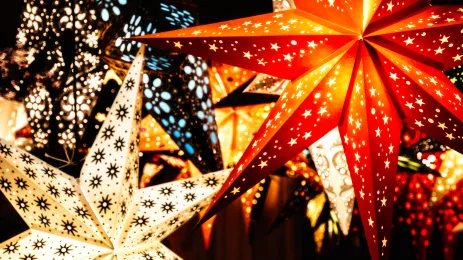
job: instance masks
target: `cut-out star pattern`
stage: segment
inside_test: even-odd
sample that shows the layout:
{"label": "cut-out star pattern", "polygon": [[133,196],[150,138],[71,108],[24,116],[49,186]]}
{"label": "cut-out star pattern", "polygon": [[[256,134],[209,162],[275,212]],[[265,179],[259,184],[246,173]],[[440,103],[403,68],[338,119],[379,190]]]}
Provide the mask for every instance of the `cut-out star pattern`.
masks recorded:
{"label": "cut-out star pattern", "polygon": [[[176,255],[163,245],[161,241],[210,202],[212,197],[228,176],[229,170],[138,190],[138,145],[129,153],[129,143],[135,141],[139,132],[139,121],[135,118],[141,107],[141,95],[139,85],[143,55],[141,51],[135,60],[101,129],[107,129],[109,125],[114,125],[114,135],[106,139],[104,130],[98,134],[93,146],[84,164],[79,181],[29,154],[0,139],[0,144],[11,151],[10,155],[1,154],[0,159],[0,180],[1,190],[26,223],[30,229],[0,244],[2,255],[12,259],[116,259],[142,259],[143,251],[157,257],[160,253],[167,259],[179,259]],[[120,173],[129,166],[133,168],[127,180],[125,174],[116,174],[113,178],[104,176],[106,168],[118,165]],[[109,148],[119,136],[123,139],[124,145],[121,150]],[[125,119],[118,119],[118,108],[122,105],[128,109]],[[95,154],[101,152],[105,146],[105,155],[100,162],[94,162]],[[134,79],[136,88],[128,89],[124,86],[129,79]],[[217,184],[214,188],[205,184],[206,178],[213,178]],[[26,167],[37,174],[34,178],[27,174]],[[160,195],[159,190],[170,190],[169,196]],[[182,189],[187,181],[191,189]]]}
{"label": "cut-out star pattern", "polygon": [[[203,219],[209,218],[302,150],[312,144],[334,128],[339,127],[340,132],[372,259],[387,259],[390,242],[383,246],[382,239],[389,240],[391,225],[393,195],[400,139],[400,129],[403,123],[416,127],[433,138],[458,151],[463,152],[463,132],[462,94],[446,77],[442,70],[461,65],[463,10],[462,6],[430,6],[427,0],[402,1],[400,5],[393,1],[357,0],[340,1],[294,0],[296,9],[134,38],[139,41],[241,67],[292,81],[286,88],[261,128],[254,137],[255,145],[248,147]],[[241,187],[240,192],[231,193],[235,187]],[[266,167],[260,167],[262,162],[266,162]],[[209,49],[215,43],[216,50]]]}

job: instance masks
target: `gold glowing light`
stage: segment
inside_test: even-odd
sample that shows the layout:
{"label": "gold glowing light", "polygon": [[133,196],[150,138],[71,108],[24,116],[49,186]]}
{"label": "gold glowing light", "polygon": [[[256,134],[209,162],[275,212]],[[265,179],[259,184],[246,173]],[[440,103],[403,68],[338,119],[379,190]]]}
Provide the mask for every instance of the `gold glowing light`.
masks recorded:
{"label": "gold glowing light", "polygon": [[456,185],[463,177],[463,155],[453,150],[448,150],[442,155],[442,162],[439,171],[442,177],[437,177],[431,199],[431,204],[433,204],[440,200],[449,190],[455,189]]}
{"label": "gold glowing light", "polygon": [[209,68],[209,72],[211,84],[213,104],[218,102],[250,79],[257,74],[256,72],[244,69],[234,66],[223,64],[215,62],[212,62],[212,66]]}
{"label": "gold glowing light", "polygon": [[[141,123],[140,146],[141,151],[175,151],[180,149],[175,142],[171,138],[150,114],[143,119]],[[179,150],[180,157],[181,155]]]}
{"label": "gold glowing light", "polygon": [[241,157],[244,151],[248,146],[256,133],[267,116],[269,112],[274,105],[273,103],[270,104],[255,105],[249,106],[219,108],[215,109],[216,118],[218,129],[218,134],[221,146],[223,159],[225,165],[235,165]]}

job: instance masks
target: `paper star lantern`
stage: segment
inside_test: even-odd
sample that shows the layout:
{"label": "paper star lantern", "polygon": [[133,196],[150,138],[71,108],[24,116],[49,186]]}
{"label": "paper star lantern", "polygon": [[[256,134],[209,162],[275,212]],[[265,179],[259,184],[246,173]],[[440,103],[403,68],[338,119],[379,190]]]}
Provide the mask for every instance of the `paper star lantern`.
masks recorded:
{"label": "paper star lantern", "polygon": [[257,132],[267,116],[271,108],[271,104],[260,104],[262,105],[257,105],[237,107],[232,107],[216,108],[215,111],[218,129],[218,136],[220,141],[224,163],[224,165],[235,165],[241,157],[253,138],[254,134]]}
{"label": "paper star lantern", "polygon": [[2,256],[12,259],[112,259],[116,257],[126,259],[179,259],[176,255],[159,242],[206,205],[226,177],[226,171],[151,187],[144,189],[138,189],[138,138],[141,109],[140,74],[143,64],[143,47],[126,78],[82,168],[80,180],[75,179],[29,154],[3,141],[0,142],[0,162],[2,170],[0,174],[0,189],[31,229],[0,244]]}
{"label": "paper star lantern", "polygon": [[319,175],[321,177],[324,188],[332,207],[337,215],[342,232],[347,235],[349,230],[355,196],[349,170],[347,165],[346,158],[342,144],[341,138],[339,134],[339,130],[335,128],[316,142],[311,145],[309,149],[316,168]]}
{"label": "paper star lantern", "polygon": [[[77,3],[70,1],[54,1],[49,5],[43,1],[25,1],[21,24],[18,31],[17,40],[18,45],[24,46],[28,53],[28,64],[32,63],[41,51],[46,51],[47,57],[51,68],[49,72],[54,74],[54,78],[58,80],[67,80],[69,71],[65,71],[72,67],[78,75],[80,71],[85,71],[84,77],[93,75],[92,71],[99,62],[99,50],[98,35],[100,32],[94,5],[85,1],[81,1]],[[63,45],[63,39],[70,38],[71,42],[67,42],[74,46]],[[75,57],[66,57],[66,52],[75,53]]]}
{"label": "paper star lantern", "polygon": [[41,148],[45,147],[48,143],[48,136],[50,132],[49,127],[49,122],[51,118],[53,105],[49,93],[43,85],[39,85],[31,91],[29,95],[25,99],[25,106],[28,111],[28,120],[31,127],[31,131],[33,138],[36,147]]}
{"label": "paper star lantern", "polygon": [[[143,75],[144,96],[145,100],[144,106],[145,111],[149,113],[170,137],[174,144],[185,153],[187,159],[191,160],[202,172],[207,172],[222,169],[222,165],[216,125],[212,108],[209,80],[206,62],[200,58],[177,53],[172,53],[149,45],[145,57],[145,71]],[[141,3],[127,3],[133,11],[130,15],[119,19],[124,22],[117,21],[115,14],[111,14],[108,19],[114,21],[113,30],[117,32],[110,40],[109,44],[105,47],[104,58],[119,75],[125,75],[128,65],[134,58],[142,43],[125,39],[135,36],[140,36],[156,32],[188,27],[196,23],[197,17],[194,6],[177,3],[173,4],[165,2],[146,2]],[[141,149],[148,149],[145,142]],[[122,27],[118,27],[117,23],[122,23]]]}
{"label": "paper star lantern", "polygon": [[[196,11],[194,6],[177,3],[173,4],[169,1],[157,2],[142,1],[144,2],[131,2],[123,1],[125,3],[124,11],[117,14],[113,13],[106,7],[102,9],[101,18],[105,22],[105,12],[107,16],[107,23],[110,27],[110,31],[115,31],[115,34],[108,33],[105,37],[110,41],[108,45],[104,47],[104,59],[120,74],[125,74],[130,64],[135,57],[141,44],[135,41],[124,40],[127,38],[163,31],[189,27],[195,24],[197,19]],[[150,70],[175,72],[178,66],[177,61],[184,59],[183,55],[179,55],[150,46],[146,47],[145,64],[146,69]],[[98,1],[101,7],[113,4],[115,6],[120,5],[121,1],[115,0]]]}
{"label": "paper star lantern", "polygon": [[189,55],[182,60],[179,67],[179,71],[174,74],[162,72],[144,72],[142,82],[144,89],[144,96],[146,101],[143,106],[150,115],[157,121],[185,153],[186,158],[192,161],[201,172],[208,172],[222,169],[222,161],[214,111],[212,108],[212,101],[209,77],[207,73],[207,64],[203,59]]}
{"label": "paper star lantern", "polygon": [[225,64],[218,63],[212,61],[212,65],[209,69],[210,81],[211,82],[212,96],[213,103],[216,104],[224,98],[247,82],[256,75],[256,72]]}
{"label": "paper star lantern", "polygon": [[283,91],[290,82],[290,81],[271,76],[265,74],[259,73],[255,78],[244,91],[244,92],[255,93],[266,94],[277,95],[281,95]]}
{"label": "paper star lantern", "polygon": [[[281,95],[286,86],[290,83],[290,81],[283,79],[271,76],[266,74],[260,73],[256,77],[249,85],[244,92],[257,93],[266,94]],[[273,8],[274,12],[289,10],[295,8],[294,2],[291,0],[273,0]]]}
{"label": "paper star lantern", "polygon": [[[249,82],[257,73],[234,66],[212,62],[212,66],[209,70],[209,75],[213,102],[215,106],[214,112],[217,123],[218,132],[224,165],[235,165],[259,128],[267,116],[269,111],[274,104],[270,103],[265,104],[263,100],[259,99],[260,104],[252,105],[240,105],[246,102],[244,96],[241,99],[241,95],[243,85]],[[238,104],[220,104],[233,95],[232,99],[236,99]]]}
{"label": "paper star lantern", "polygon": [[[73,148],[75,144],[83,135],[88,117],[96,101],[95,97],[99,93],[105,72],[109,68],[101,62],[99,40],[100,30],[94,4],[83,1],[76,3],[72,1],[55,1],[49,4],[43,1],[25,1],[22,20],[17,37],[18,46],[23,46],[28,53],[26,60],[29,71],[38,71],[36,77],[42,79],[32,83],[28,79],[20,84],[33,89],[25,99],[34,140],[40,149],[49,143],[50,139],[56,140],[58,145]],[[37,59],[45,64],[45,68],[32,68],[32,62]],[[50,137],[51,132],[57,136]],[[57,150],[52,145],[52,150]]]}
{"label": "paper star lantern", "polygon": [[426,175],[417,173],[413,174],[400,172],[396,175],[397,183],[395,190],[395,196],[394,201],[395,207],[394,221],[397,233],[404,228],[407,228],[412,239],[412,243],[417,259],[426,259],[427,248],[429,244],[432,231],[433,217],[433,213],[430,209],[430,205],[429,201],[432,195],[436,179],[436,177],[431,174]]}
{"label": "paper star lantern", "polygon": [[[139,41],[196,55],[278,77],[293,80],[287,87],[255,138],[257,145],[248,148],[211,206],[206,218],[214,214],[303,149],[309,146],[338,125],[341,135],[368,242],[372,259],[387,258],[389,245],[395,175],[402,122],[416,126],[425,133],[446,145],[461,151],[463,146],[462,128],[463,124],[461,94],[441,71],[463,63],[459,58],[462,41],[461,32],[463,6],[429,6],[426,0],[408,1],[399,6],[386,1],[368,1],[352,0],[347,3],[336,1],[294,0],[297,9],[147,36],[137,38]],[[241,192],[234,194],[229,192],[239,188]],[[388,203],[382,203],[383,196]]]}

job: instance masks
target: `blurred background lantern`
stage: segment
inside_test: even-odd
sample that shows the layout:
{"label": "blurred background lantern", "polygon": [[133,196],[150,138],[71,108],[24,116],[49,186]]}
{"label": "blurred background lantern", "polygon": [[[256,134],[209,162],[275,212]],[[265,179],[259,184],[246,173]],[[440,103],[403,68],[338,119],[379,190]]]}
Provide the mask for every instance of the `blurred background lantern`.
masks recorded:
{"label": "blurred background lantern", "polygon": [[348,234],[353,209],[355,196],[353,187],[340,135],[339,130],[335,128],[312,145],[309,149],[318,174],[321,178],[325,190],[332,207],[337,215],[342,232],[346,235]]}
{"label": "blurred background lantern", "polygon": [[215,108],[220,143],[221,143],[223,159],[225,165],[232,166],[236,164],[241,157],[244,151],[250,143],[255,133],[257,132],[273,106],[273,103],[265,104],[248,106]]}
{"label": "blurred background lantern", "polygon": [[140,144],[140,149],[142,152],[147,151],[175,151],[180,149],[176,144],[158,123],[150,114],[143,119],[141,123]]}
{"label": "blurred background lantern", "polygon": [[433,190],[432,194],[431,203],[433,204],[437,202],[446,194],[450,191],[457,189],[457,185],[463,177],[463,155],[453,150],[448,150],[441,155],[442,161],[441,165],[439,169],[441,176],[436,179],[436,183]]}
{"label": "blurred background lantern", "polygon": [[253,80],[249,85],[244,91],[244,92],[253,93],[268,94],[275,95],[281,95],[283,92],[285,88],[290,82],[289,80],[280,79],[269,75],[259,73]]}
{"label": "blurred background lantern", "polygon": [[212,109],[212,99],[210,86],[210,82],[207,70],[207,63],[200,58],[189,55],[180,63],[180,72],[173,74],[161,72],[155,72],[145,73],[142,80],[144,88],[144,96],[146,99],[144,106],[145,110],[159,123],[201,172],[208,172],[217,169],[221,169],[223,165],[214,112]]}
{"label": "blurred background lantern", "polygon": [[209,73],[210,77],[212,93],[213,103],[216,104],[235,90],[241,87],[253,78],[256,74],[256,72],[225,64],[219,63],[212,61],[212,65],[209,69]]}

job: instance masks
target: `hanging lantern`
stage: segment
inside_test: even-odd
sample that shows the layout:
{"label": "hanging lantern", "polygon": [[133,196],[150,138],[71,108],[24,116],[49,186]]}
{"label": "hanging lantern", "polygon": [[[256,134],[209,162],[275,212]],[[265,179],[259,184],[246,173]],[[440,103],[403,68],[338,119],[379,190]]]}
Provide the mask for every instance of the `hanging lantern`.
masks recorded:
{"label": "hanging lantern", "polygon": [[[354,203],[355,195],[349,170],[347,165],[346,156],[342,144],[341,138],[337,127],[309,147],[310,153],[314,161],[317,172],[321,178],[325,191],[333,209],[337,215],[342,232],[346,235],[348,234]],[[386,201],[385,196],[382,200]]]}

